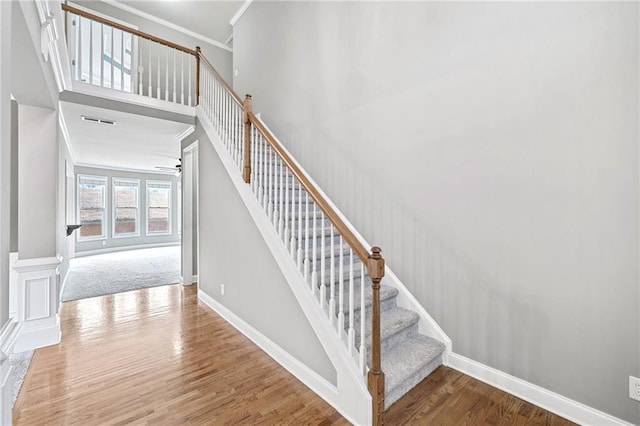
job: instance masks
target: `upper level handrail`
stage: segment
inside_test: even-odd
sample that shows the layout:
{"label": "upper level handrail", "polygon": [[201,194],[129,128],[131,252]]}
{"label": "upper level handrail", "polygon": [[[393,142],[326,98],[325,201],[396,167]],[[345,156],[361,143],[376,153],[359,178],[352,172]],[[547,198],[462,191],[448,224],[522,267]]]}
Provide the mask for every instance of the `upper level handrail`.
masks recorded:
{"label": "upper level handrail", "polygon": [[203,62],[209,67],[211,72],[214,74],[217,79],[225,88],[229,92],[240,107],[244,110],[243,100],[225,80],[222,76],[206,57],[200,52],[200,57]]}
{"label": "upper level handrail", "polygon": [[63,3],[61,6],[63,11],[69,12],[92,20],[140,37],[166,46],[192,55],[196,57],[198,56],[197,51],[158,37],[149,34],[115,22],[110,20],[73,7]]}
{"label": "upper level handrail", "polygon": [[369,256],[368,251],[335,211],[321,195],[317,188],[313,185],[288,154],[276,140],[276,138],[271,133],[251,111],[248,114],[252,124],[258,129],[288,167],[316,203],[327,216],[349,245],[363,262],[367,264]]}

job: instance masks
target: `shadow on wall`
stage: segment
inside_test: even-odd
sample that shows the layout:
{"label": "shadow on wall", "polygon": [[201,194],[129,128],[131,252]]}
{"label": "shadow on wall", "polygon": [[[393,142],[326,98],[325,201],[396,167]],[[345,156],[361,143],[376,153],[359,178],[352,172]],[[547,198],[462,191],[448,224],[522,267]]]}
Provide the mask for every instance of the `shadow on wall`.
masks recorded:
{"label": "shadow on wall", "polygon": [[[535,372],[535,360],[544,357],[544,344],[528,338],[528,329],[534,322],[539,329],[551,331],[552,325],[542,308],[508,291],[518,286],[517,282],[506,283],[499,276],[498,264],[495,271],[488,271],[473,262],[463,248],[444,243],[444,238],[436,230],[437,224],[429,225],[412,213],[410,207],[387,195],[394,193],[393,189],[384,187],[385,182],[378,182],[364,171],[365,165],[357,162],[348,162],[345,158],[349,155],[332,145],[323,142],[321,137],[313,137],[310,128],[289,134],[289,150],[327,194],[339,194],[332,200],[370,244],[380,246],[389,266],[416,298],[433,317],[453,341],[453,351],[503,371],[524,378],[530,378]],[[503,348],[517,342],[526,358],[512,359]],[[324,167],[322,173],[314,168],[319,165]],[[368,203],[357,203],[357,199],[368,200]],[[324,175],[325,180],[316,179]],[[385,194],[384,200],[379,194]]]}

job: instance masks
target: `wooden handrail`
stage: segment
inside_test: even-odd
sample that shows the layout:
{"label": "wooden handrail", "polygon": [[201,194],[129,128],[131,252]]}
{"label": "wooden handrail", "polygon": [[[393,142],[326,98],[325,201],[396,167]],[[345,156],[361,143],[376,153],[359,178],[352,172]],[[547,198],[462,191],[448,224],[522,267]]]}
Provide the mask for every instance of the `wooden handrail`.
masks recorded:
{"label": "wooden handrail", "polygon": [[197,57],[198,55],[197,51],[149,34],[112,21],[108,19],[89,13],[63,3],[61,6],[63,11],[69,12],[115,28],[140,37],[166,46],[192,55]]}
{"label": "wooden handrail", "polygon": [[[372,325],[372,364],[367,376],[368,389],[373,399],[373,426],[380,426],[384,423],[385,391],[385,376],[381,367],[381,332],[380,289],[381,281],[385,274],[385,262],[381,255],[381,248],[373,247],[370,254],[367,250],[313,185],[272,134],[251,111],[245,111],[245,115],[249,120],[251,125],[255,126],[272,148],[286,165],[312,198],[333,224],[343,238],[367,267],[368,274],[372,281],[372,313],[371,317]],[[252,98],[248,95],[248,100]]]}
{"label": "wooden handrail", "polygon": [[242,107],[243,105],[243,101],[242,99],[225,80],[212,64],[208,61],[204,55],[200,54],[201,59],[210,69],[216,78],[225,88],[232,96],[237,103]]}
{"label": "wooden handrail", "polygon": [[278,155],[284,162],[319,207],[333,224],[344,239],[357,255],[363,263],[367,264],[369,256],[369,252],[367,250],[328,203],[320,194],[307,177],[276,140],[269,130],[268,131],[251,111],[248,116],[252,124],[256,127]]}

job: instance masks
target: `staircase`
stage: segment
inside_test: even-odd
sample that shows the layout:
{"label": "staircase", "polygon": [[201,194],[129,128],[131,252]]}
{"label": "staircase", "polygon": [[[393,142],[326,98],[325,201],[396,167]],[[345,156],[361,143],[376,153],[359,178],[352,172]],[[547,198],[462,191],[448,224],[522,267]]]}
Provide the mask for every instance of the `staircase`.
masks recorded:
{"label": "staircase", "polygon": [[[443,363],[450,340],[386,265],[379,248],[370,246],[358,233],[252,110],[251,96],[241,99],[202,54],[199,48],[189,49],[63,4],[62,8],[80,25],[86,20],[110,27],[111,34],[121,34],[120,51],[117,45],[107,71],[92,66],[93,53],[86,57],[81,49],[71,49],[73,87],[93,86],[122,92],[121,97],[146,98],[146,103],[170,105],[178,112],[192,113],[194,107],[200,124],[204,129],[284,274],[293,293],[336,370],[337,385],[325,387],[323,397],[356,424],[383,424],[384,411]],[[118,60],[124,64],[128,50],[125,41],[133,43],[133,37],[144,39],[147,46],[137,70],[137,83],[111,64]]]}
{"label": "staircase", "polygon": [[[313,290],[320,302],[321,290],[325,292],[323,300],[327,309],[331,300],[335,301],[333,309],[333,320],[338,322],[341,305],[344,318],[344,336],[349,340],[349,330],[352,329],[354,350],[356,351],[355,342],[361,342],[362,328],[364,326],[365,353],[368,355],[366,363],[369,368],[371,364],[372,327],[371,318],[373,298],[372,283],[370,277],[364,276],[364,305],[361,300],[362,290],[362,262],[358,259],[353,259],[353,281],[350,276],[351,258],[343,254],[349,251],[348,244],[342,244],[340,236],[332,233],[331,221],[322,218],[316,205],[310,199],[308,208],[303,193],[297,186],[283,208],[296,212],[301,210],[302,214],[294,218],[292,236],[294,240],[308,242],[302,247],[301,258],[308,258],[324,264],[324,273],[318,274],[325,279],[318,280]],[[381,330],[381,349],[382,369],[385,375],[385,410],[442,364],[442,355],[445,349],[444,343],[418,333],[419,314],[414,311],[398,306],[397,297],[399,293],[397,289],[383,284],[380,288]],[[349,301],[352,294],[354,299],[353,315],[349,312]],[[276,193],[286,189],[278,183],[274,187]],[[268,170],[275,166],[271,162],[262,163]],[[305,228],[311,230],[308,238],[300,230]],[[364,324],[362,322],[362,305],[366,314]],[[268,149],[264,145],[257,149]],[[342,248],[342,260],[339,252]],[[349,320],[353,316],[353,323]]]}

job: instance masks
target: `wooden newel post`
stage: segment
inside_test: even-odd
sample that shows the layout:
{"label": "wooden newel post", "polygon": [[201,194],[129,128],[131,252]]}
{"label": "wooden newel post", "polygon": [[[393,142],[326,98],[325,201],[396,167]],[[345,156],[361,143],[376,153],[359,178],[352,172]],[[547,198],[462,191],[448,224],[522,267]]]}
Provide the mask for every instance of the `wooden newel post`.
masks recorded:
{"label": "wooden newel post", "polygon": [[251,95],[247,94],[244,101],[244,123],[245,127],[244,148],[244,159],[243,178],[246,183],[250,183],[251,175],[251,153],[250,149],[251,145],[251,123],[249,115],[252,111],[252,99]]}
{"label": "wooden newel post", "polygon": [[378,247],[373,247],[367,263],[369,275],[372,281],[373,300],[372,309],[372,363],[371,368],[368,373],[368,387],[373,399],[373,426],[383,425],[385,404],[384,400],[385,396],[385,383],[384,374],[381,369],[381,342],[380,309],[380,283],[385,273],[385,262],[381,255],[381,249]]}
{"label": "wooden newel post", "polygon": [[201,48],[198,46],[196,46],[196,100],[196,105],[199,105],[200,103],[200,64]]}

